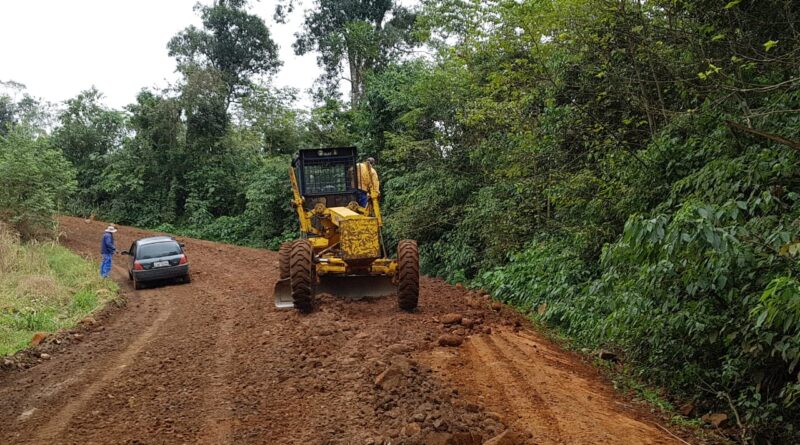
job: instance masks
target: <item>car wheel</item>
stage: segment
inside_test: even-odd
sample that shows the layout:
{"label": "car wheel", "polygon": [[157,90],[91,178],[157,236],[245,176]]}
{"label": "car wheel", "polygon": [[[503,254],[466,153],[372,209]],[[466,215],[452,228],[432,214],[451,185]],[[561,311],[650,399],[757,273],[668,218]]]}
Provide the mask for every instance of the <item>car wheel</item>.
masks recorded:
{"label": "car wheel", "polygon": [[191,283],[192,279],[191,280],[191,275],[187,273],[182,279],[183,283],[187,284],[190,283]]}
{"label": "car wheel", "polygon": [[143,288],[143,285],[138,281],[134,278],[133,281],[133,286],[135,290],[139,290]]}

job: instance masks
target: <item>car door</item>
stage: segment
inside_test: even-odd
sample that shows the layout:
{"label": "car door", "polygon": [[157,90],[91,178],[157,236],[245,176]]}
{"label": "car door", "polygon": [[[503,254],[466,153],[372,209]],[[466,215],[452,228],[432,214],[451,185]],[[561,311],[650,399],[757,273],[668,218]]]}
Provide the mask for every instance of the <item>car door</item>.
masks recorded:
{"label": "car door", "polygon": [[128,262],[128,269],[129,271],[133,270],[133,265],[135,260],[136,254],[137,243],[133,242],[131,246],[129,251]]}

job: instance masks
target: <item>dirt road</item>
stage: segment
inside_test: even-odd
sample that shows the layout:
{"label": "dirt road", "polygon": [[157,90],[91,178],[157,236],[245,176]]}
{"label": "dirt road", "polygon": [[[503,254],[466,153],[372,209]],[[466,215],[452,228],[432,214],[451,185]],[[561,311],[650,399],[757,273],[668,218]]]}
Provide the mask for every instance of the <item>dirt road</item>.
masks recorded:
{"label": "dirt road", "polygon": [[[45,345],[53,356],[29,368],[0,370],[0,443],[7,444],[229,444],[480,444],[508,430],[503,443],[550,444],[666,444],[681,443],[653,423],[656,419],[618,397],[596,372],[576,357],[559,349],[525,326],[522,319],[505,307],[496,312],[488,299],[434,279],[423,279],[418,313],[400,313],[393,299],[347,303],[325,295],[319,309],[307,316],[273,309],[271,290],[278,274],[276,253],[186,239],[187,249],[193,270],[193,283],[133,291],[118,256],[113,273],[128,301],[127,306],[78,333],[61,337],[65,343]],[[104,223],[64,218],[65,245],[82,254],[96,256]],[[123,226],[117,234],[118,247],[126,248],[134,238],[149,233]],[[460,347],[438,347],[437,338],[452,331],[466,339]],[[442,318],[452,312],[470,319],[446,326]]]}

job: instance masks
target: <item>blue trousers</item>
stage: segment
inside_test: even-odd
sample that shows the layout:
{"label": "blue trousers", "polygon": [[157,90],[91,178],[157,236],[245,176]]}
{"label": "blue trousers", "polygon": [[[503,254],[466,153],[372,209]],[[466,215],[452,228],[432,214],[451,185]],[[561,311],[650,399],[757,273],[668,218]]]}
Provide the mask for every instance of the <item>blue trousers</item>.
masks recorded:
{"label": "blue trousers", "polygon": [[106,278],[109,276],[112,266],[112,256],[114,255],[108,254],[102,254],[102,258],[100,270],[100,274],[102,278]]}
{"label": "blue trousers", "polygon": [[358,189],[356,190],[357,194],[357,200],[358,204],[362,207],[366,207],[368,203],[369,199],[367,192]]}

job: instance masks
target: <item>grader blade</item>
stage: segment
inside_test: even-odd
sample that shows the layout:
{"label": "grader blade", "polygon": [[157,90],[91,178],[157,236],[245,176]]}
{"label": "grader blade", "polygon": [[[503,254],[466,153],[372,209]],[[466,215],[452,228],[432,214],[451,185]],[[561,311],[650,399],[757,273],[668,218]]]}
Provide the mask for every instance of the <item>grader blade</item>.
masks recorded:
{"label": "grader blade", "polygon": [[316,289],[316,294],[327,293],[337,297],[359,300],[365,298],[373,298],[387,296],[396,294],[398,288],[391,282],[391,277],[385,276],[367,276],[352,275],[348,276],[328,276],[322,277]]}
{"label": "grader blade", "polygon": [[290,278],[286,278],[277,281],[274,288],[275,307],[279,309],[290,309],[294,308],[294,303],[291,294]]}
{"label": "grader blade", "polygon": [[[324,276],[314,289],[315,294],[327,293],[336,297],[357,300],[388,296],[396,294],[397,288],[388,276],[363,276],[354,275],[350,276]],[[291,293],[290,279],[284,279],[276,282],[274,292],[275,308],[280,309],[290,309],[295,308]]]}

